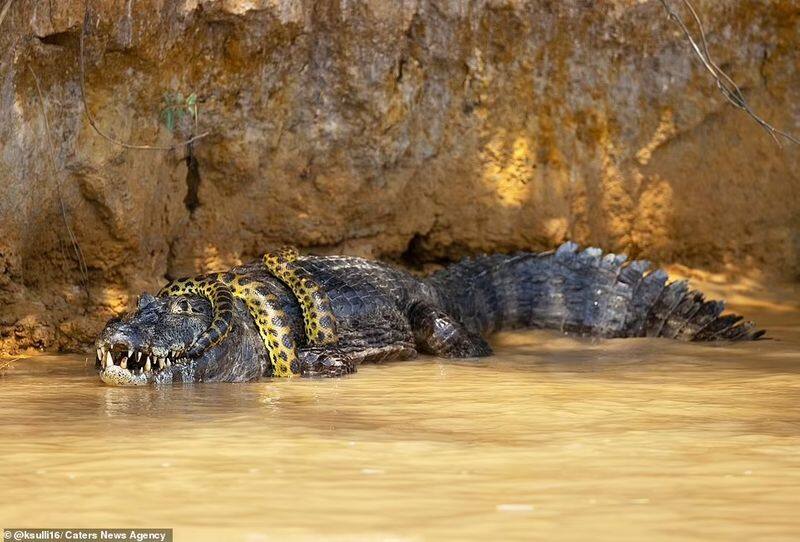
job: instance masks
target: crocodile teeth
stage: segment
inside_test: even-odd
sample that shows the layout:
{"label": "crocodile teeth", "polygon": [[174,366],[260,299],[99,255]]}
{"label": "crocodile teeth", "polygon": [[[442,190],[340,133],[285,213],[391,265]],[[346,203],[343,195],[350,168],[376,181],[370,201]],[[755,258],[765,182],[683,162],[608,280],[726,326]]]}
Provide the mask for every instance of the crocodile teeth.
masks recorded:
{"label": "crocodile teeth", "polygon": [[151,363],[149,359],[149,357],[145,364],[144,369],[146,372],[150,372],[151,370]]}
{"label": "crocodile teeth", "polygon": [[142,356],[142,352],[137,352],[136,355],[137,356],[136,359],[137,365],[140,361]]}
{"label": "crocodile teeth", "polygon": [[127,365],[128,357],[123,357],[122,361],[120,363],[120,367],[125,368],[127,368]]}
{"label": "crocodile teeth", "polygon": [[103,357],[102,351],[99,347],[96,351],[96,358],[98,361],[102,361]]}
{"label": "crocodile teeth", "polygon": [[[165,360],[163,359],[159,359],[159,367],[160,369],[164,369],[166,365],[165,364]],[[168,363],[168,359],[167,357],[167,361]]]}
{"label": "crocodile teeth", "polygon": [[131,349],[130,348],[127,352],[127,356],[125,356],[129,359],[132,359],[133,355],[133,350]]}
{"label": "crocodile teeth", "polygon": [[172,364],[170,360],[168,358],[166,361],[166,365],[167,367],[171,367]]}
{"label": "crocodile teeth", "polygon": [[114,364],[110,351],[106,351],[105,353],[104,360],[104,367],[108,367]]}

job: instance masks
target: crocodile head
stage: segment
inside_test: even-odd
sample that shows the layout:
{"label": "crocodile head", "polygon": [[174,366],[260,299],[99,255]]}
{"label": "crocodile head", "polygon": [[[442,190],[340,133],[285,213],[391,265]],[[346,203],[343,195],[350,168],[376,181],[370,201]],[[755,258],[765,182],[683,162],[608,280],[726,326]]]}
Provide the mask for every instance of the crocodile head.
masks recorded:
{"label": "crocodile head", "polygon": [[231,330],[225,339],[216,345],[208,348],[192,360],[179,354],[209,326],[212,319],[211,305],[204,298],[193,296],[156,297],[143,293],[134,310],[108,322],[96,341],[97,355],[96,365],[102,381],[111,385],[142,385],[175,382],[210,381],[245,381],[258,379],[268,371],[269,365],[266,353],[257,331],[243,304],[237,301]]}

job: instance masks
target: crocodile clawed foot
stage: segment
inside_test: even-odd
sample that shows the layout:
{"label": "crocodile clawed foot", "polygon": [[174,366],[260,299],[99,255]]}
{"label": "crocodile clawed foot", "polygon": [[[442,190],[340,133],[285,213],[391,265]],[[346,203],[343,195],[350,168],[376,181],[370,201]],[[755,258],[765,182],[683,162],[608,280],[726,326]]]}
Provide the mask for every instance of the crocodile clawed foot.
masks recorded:
{"label": "crocodile clawed foot", "polygon": [[355,373],[357,370],[357,365],[352,356],[347,353],[334,350],[319,348],[302,349],[299,353],[301,375],[305,377],[320,378],[333,378]]}

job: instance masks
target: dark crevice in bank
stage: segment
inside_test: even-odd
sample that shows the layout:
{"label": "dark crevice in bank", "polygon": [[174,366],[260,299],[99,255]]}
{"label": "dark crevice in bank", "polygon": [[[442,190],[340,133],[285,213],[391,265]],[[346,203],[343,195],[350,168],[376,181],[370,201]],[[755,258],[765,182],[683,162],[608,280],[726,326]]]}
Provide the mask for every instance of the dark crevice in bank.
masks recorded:
{"label": "dark crevice in bank", "polygon": [[446,257],[438,257],[432,254],[427,244],[428,238],[426,234],[416,233],[409,241],[405,250],[399,257],[397,262],[405,267],[413,270],[420,271],[432,264],[445,266],[455,261]]}
{"label": "dark crevice in bank", "polygon": [[75,47],[78,43],[78,34],[73,30],[69,30],[65,31],[57,32],[51,34],[35,37],[43,44],[61,47]]}
{"label": "dark crevice in bank", "polygon": [[192,214],[200,205],[199,196],[199,187],[201,182],[201,178],[199,168],[199,163],[193,152],[193,144],[188,144],[187,149],[186,163],[187,169],[187,174],[186,178],[187,192],[184,201],[185,208]]}
{"label": "dark crevice in bank", "polygon": [[420,269],[425,262],[423,245],[424,239],[422,235],[417,232],[409,241],[405,251],[400,256],[400,263],[407,267],[414,269]]}

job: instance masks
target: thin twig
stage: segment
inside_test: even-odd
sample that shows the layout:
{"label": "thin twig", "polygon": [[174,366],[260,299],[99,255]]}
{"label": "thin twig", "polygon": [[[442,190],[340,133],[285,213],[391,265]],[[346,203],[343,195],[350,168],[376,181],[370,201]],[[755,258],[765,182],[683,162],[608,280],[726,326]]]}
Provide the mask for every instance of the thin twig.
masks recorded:
{"label": "thin twig", "polygon": [[79,47],[80,88],[85,114],[89,123],[96,132],[102,137],[112,143],[127,149],[144,150],[158,150],[167,151],[190,144],[209,135],[209,131],[192,137],[184,141],[167,146],[161,146],[126,143],[118,140],[101,130],[93,116],[87,102],[85,80],[84,43],[85,35],[90,22],[88,0],[86,1],[84,19],[80,34]]}
{"label": "thin twig", "polygon": [[86,265],[84,256],[76,237],[69,223],[66,207],[62,194],[58,168],[55,159],[55,152],[51,137],[50,126],[45,103],[39,79],[32,67],[28,64],[28,68],[34,80],[39,99],[45,126],[45,138],[47,142],[48,150],[48,155],[50,159],[51,173],[55,181],[57,195],[59,202],[62,219],[71,241],[75,257],[77,261],[83,287],[88,299],[90,299],[88,284],[88,269]]}
{"label": "thin twig", "polygon": [[713,77],[719,90],[732,105],[745,112],[756,122],[781,146],[779,136],[796,144],[800,144],[800,139],[788,133],[774,127],[757,114],[751,109],[738,85],[712,59],[710,54],[703,24],[690,0],[682,0],[683,4],[691,14],[700,33],[700,46],[683,20],[670,5],[667,0],[660,0],[670,18],[680,27],[695,53],[699,58],[706,69]]}

